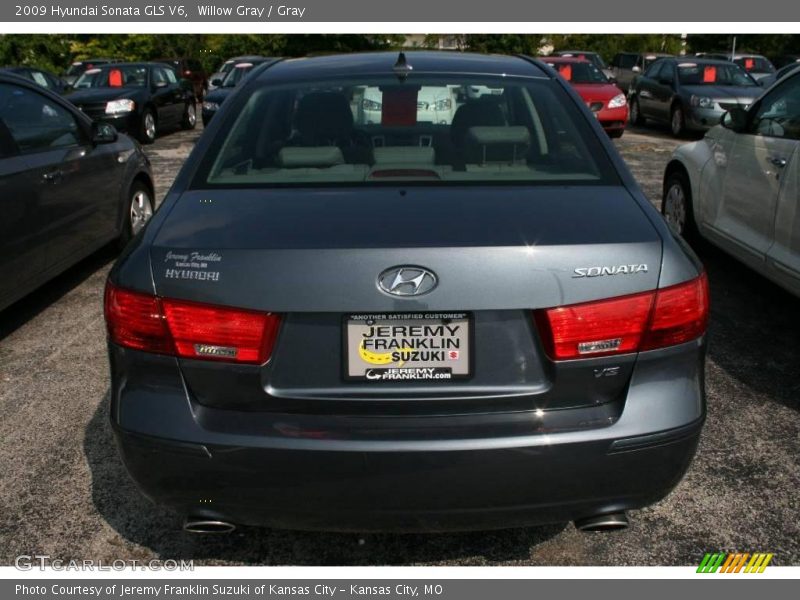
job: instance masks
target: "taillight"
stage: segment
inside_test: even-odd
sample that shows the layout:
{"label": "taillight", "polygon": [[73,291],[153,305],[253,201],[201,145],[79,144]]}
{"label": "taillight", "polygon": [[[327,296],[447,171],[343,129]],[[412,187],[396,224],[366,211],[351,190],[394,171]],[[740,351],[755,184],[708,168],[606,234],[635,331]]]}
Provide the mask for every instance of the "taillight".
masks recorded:
{"label": "taillight", "polygon": [[134,349],[189,358],[219,360],[241,363],[262,364],[270,358],[278,330],[280,316],[270,313],[163,298],[119,288],[108,282],[105,297],[105,313],[110,340],[116,344]]}
{"label": "taillight", "polygon": [[548,356],[554,360],[562,360],[628,353],[654,349],[678,344],[698,338],[706,332],[709,305],[707,277],[704,273],[694,280],[666,288],[627,296],[535,311],[535,320]]}

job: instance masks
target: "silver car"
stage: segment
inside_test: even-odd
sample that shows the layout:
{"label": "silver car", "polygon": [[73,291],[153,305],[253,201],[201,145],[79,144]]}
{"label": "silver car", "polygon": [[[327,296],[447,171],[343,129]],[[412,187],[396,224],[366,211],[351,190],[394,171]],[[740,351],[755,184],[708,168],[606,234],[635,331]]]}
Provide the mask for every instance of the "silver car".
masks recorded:
{"label": "silver car", "polygon": [[702,140],[680,146],[675,152],[665,172],[662,210],[669,224],[684,237],[702,236],[794,294],[800,296],[800,144],[800,69],[778,82],[747,110],[736,108],[725,114],[721,124],[710,130]]}

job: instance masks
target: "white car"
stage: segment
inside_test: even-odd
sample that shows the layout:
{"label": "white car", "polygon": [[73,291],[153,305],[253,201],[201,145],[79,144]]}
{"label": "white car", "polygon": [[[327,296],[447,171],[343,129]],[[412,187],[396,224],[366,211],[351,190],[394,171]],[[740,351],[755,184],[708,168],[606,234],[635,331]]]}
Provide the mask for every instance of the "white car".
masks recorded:
{"label": "white car", "polygon": [[733,109],[724,115],[721,124],[711,129],[702,140],[677,147],[667,167],[664,178],[662,213],[674,230],[688,239],[700,235],[794,294],[800,296],[800,69],[780,80],[747,110]]}

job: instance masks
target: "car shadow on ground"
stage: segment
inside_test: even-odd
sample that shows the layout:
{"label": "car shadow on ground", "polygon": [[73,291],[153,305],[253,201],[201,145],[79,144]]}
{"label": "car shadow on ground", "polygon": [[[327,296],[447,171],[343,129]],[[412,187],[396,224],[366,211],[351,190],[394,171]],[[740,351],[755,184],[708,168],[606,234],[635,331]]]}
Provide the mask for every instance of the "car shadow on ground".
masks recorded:
{"label": "car shadow on ground", "polygon": [[116,242],[112,242],[70,268],[0,312],[0,341],[33,319],[72,290],[77,287],[108,263],[116,259],[119,254],[119,248]]}
{"label": "car shadow on ground", "polygon": [[437,534],[376,534],[301,532],[254,528],[241,528],[230,534],[199,535],[183,533],[179,516],[163,508],[155,506],[142,496],[128,475],[117,452],[108,417],[109,394],[107,393],[86,428],[84,440],[84,451],[92,475],[92,500],[99,514],[127,544],[146,547],[162,559],[195,560],[210,564],[280,565],[369,565],[422,564],[446,561],[456,564],[478,565],[529,559],[532,548],[562,533],[567,524],[496,531]]}
{"label": "car shadow on ground", "polygon": [[797,342],[800,338],[800,320],[797,316],[800,309],[800,300],[756,272],[707,242],[695,242],[693,246],[708,271],[710,287],[711,306],[709,328],[709,358],[741,385],[795,410],[800,409],[800,371],[797,364]]}

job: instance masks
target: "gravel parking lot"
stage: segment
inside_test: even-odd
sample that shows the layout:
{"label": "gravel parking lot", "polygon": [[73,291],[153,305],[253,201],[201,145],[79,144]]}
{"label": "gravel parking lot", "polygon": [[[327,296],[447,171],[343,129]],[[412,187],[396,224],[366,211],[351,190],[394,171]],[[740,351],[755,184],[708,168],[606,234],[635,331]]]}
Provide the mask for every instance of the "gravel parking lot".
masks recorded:
{"label": "gravel parking lot", "polygon": [[[650,508],[631,513],[632,527],[624,532],[588,534],[577,532],[571,524],[505,531],[430,535],[381,535],[327,534],[246,529],[227,536],[197,537],[182,533],[178,517],[150,505],[135,489],[118,458],[108,422],[108,375],[102,307],[103,283],[116,254],[110,249],[102,250],[0,315],[0,564],[11,564],[17,555],[39,553],[62,559],[194,559],[195,564],[254,564],[368,565],[405,564],[468,565],[695,565],[708,550],[773,552],[775,565],[800,564],[800,348],[799,301],[712,247],[697,248],[709,271],[712,299],[709,360],[707,365],[708,417],[698,455],[686,478],[666,500]],[[659,205],[662,170],[676,142],[660,130],[634,129],[616,143],[648,196]],[[149,148],[161,198],[201,131],[169,133]]]}

